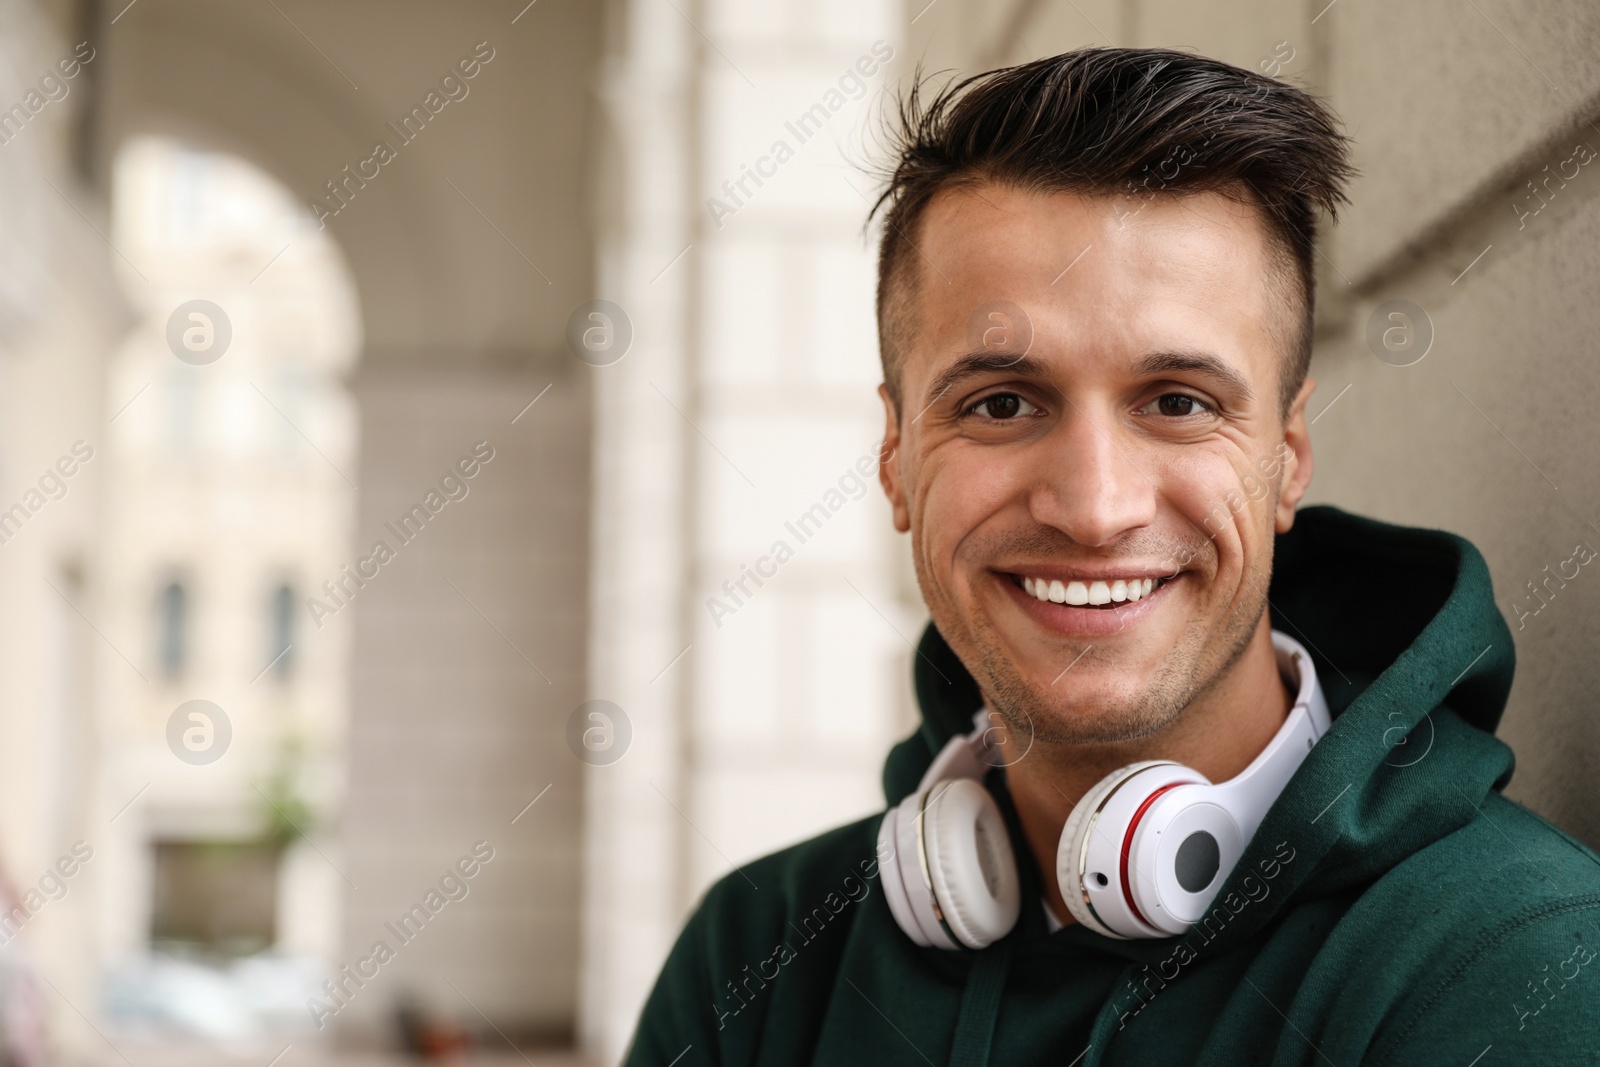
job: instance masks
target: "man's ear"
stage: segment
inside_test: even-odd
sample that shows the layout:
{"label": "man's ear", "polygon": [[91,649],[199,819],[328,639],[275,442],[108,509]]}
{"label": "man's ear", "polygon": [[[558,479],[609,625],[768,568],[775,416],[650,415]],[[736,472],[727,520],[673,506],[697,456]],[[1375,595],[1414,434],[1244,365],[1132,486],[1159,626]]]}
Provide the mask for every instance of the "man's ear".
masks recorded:
{"label": "man's ear", "polygon": [[899,470],[898,459],[900,452],[900,431],[899,416],[896,405],[890,394],[886,384],[879,384],[878,392],[885,409],[885,429],[879,456],[879,481],[892,507],[894,527],[902,534],[910,530],[909,512],[906,502]]}
{"label": "man's ear", "polygon": [[1290,408],[1285,424],[1284,441],[1288,454],[1286,458],[1275,518],[1275,531],[1282,534],[1292,528],[1297,507],[1307,491],[1313,474],[1314,464],[1309,429],[1305,416],[1306,405],[1317,384],[1309,376],[1303,383]]}

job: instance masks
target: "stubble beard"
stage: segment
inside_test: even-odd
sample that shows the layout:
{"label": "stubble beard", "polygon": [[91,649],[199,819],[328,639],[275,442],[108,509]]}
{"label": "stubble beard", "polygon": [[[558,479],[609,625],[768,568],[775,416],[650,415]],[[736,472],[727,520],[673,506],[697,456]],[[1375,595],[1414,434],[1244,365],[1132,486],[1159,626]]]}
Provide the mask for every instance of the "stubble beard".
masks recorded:
{"label": "stubble beard", "polygon": [[[1097,654],[1093,645],[1072,649],[1063,657],[1061,674],[1042,686],[1023,677],[986,614],[964,612],[951,600],[935,593],[919,556],[916,561],[918,579],[936,626],[977,682],[990,711],[998,715],[1021,750],[1039,742],[1049,745],[1103,745],[1133,741],[1167,728],[1187,706],[1227,674],[1245,654],[1267,605],[1266,581],[1271,569],[1270,556],[1264,574],[1248,573],[1244,598],[1214,639],[1208,631],[1185,628],[1186,637],[1165,656],[1149,680],[1133,679],[1135,691],[1109,705],[1088,709],[1072,704],[1070,683],[1075,663],[1090,660]],[[1184,582],[1200,580],[1196,571],[1185,571]],[[1208,647],[1223,650],[1223,655],[1207,655]]]}

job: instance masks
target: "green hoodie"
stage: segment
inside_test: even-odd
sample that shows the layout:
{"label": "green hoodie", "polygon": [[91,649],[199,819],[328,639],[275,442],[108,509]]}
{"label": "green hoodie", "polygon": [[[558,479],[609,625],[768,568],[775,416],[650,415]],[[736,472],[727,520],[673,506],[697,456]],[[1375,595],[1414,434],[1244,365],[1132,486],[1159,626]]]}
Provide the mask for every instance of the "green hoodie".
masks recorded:
{"label": "green hoodie", "polygon": [[[633,1067],[822,1064],[1278,1065],[1282,1066],[1600,1064],[1600,856],[1500,793],[1512,774],[1513,752],[1493,735],[1511,685],[1515,652],[1481,556],[1468,541],[1446,533],[1384,525],[1323,506],[1301,510],[1292,532],[1278,537],[1270,596],[1272,624],[1310,649],[1335,721],[1273,805],[1203,921],[1183,937],[1119,942],[1075,925],[1048,932],[1038,870],[1021,835],[1000,769],[986,780],[1007,817],[1022,879],[1023,913],[1011,935],[981,952],[919,948],[897,928],[877,880],[876,835],[881,813],[746,865],[711,888],[681,934],[646,1005],[626,1062]],[[883,775],[889,805],[909,794],[946,739],[969,728],[981,695],[958,659],[930,625],[914,662],[922,728],[890,753]]]}

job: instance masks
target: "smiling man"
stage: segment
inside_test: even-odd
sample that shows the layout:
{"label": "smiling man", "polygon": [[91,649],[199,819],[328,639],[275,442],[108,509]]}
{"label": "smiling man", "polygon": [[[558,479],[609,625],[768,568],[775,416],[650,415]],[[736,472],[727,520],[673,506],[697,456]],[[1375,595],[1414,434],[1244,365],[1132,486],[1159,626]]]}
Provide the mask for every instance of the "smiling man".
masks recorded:
{"label": "smiling man", "polygon": [[952,1063],[1235,1064],[1591,1063],[1600,1050],[1600,859],[1503,795],[1513,757],[1493,735],[1510,686],[1514,652],[1479,553],[1451,534],[1386,526],[1324,507],[1297,511],[1314,471],[1308,424],[1317,210],[1333,215],[1349,173],[1344,139],[1326,109],[1303,91],[1218,62],[1166,51],[1096,48],[982,75],[904,108],[899,160],[885,194],[878,301],[886,431],[880,475],[932,618],[914,664],[923,728],[893,751],[883,774],[889,811],[756,862],[713,887],[678,941],[642,1017],[630,1064]]}
{"label": "smiling man", "polygon": [[[922,208],[920,252],[943,276],[913,258],[888,262],[889,322],[908,317],[917,324],[902,341],[896,325],[887,336],[886,443],[893,458],[881,467],[898,529],[910,531],[919,582],[935,623],[1007,726],[1038,743],[1006,772],[1030,845],[1051,858],[1072,804],[1109,771],[1144,758],[1175,759],[1221,781],[1243,769],[1282,725],[1292,695],[1280,679],[1265,610],[1275,532],[1288,531],[1311,473],[1302,364],[1285,358],[1283,337],[1296,337],[1305,301],[1292,260],[1279,252],[1258,210],[1211,190],[1161,198],[1130,217],[1119,192],[1036,189],[989,180],[946,184]],[[1244,491],[1262,466],[1279,468],[1269,493]],[[1046,890],[1066,917],[1056,880]],[[893,306],[921,296],[913,313]],[[969,334],[991,343],[969,352]],[[1323,182],[1340,173],[1332,154]]]}

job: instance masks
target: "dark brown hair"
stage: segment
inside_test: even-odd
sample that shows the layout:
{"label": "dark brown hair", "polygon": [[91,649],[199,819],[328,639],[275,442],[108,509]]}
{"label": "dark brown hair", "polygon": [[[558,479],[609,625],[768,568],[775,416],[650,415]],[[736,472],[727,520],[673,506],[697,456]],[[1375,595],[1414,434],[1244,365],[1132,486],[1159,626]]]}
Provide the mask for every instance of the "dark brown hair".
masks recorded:
{"label": "dark brown hair", "polygon": [[915,235],[922,215],[936,193],[965,184],[994,183],[1042,193],[1061,191],[1143,197],[1214,191],[1260,209],[1284,270],[1288,300],[1300,297],[1299,313],[1284,334],[1288,353],[1279,396],[1285,413],[1306,375],[1311,355],[1314,302],[1316,207],[1335,217],[1352,171],[1345,138],[1328,108],[1302,89],[1213,59],[1162,49],[1087,48],[950,82],[924,104],[920,75],[900,102],[890,144],[898,160],[868,218],[885,212],[879,259],[877,313],[883,374],[898,408],[899,370],[917,275]]}

